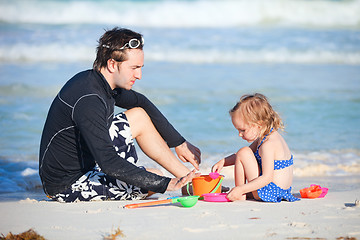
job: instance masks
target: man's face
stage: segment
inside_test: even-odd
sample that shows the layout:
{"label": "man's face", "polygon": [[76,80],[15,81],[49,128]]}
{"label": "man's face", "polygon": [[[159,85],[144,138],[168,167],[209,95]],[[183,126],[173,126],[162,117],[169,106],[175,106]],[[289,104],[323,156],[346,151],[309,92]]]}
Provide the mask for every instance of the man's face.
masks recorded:
{"label": "man's face", "polygon": [[144,64],[144,54],[143,50],[137,49],[128,49],[127,52],[128,60],[125,61],[120,63],[117,63],[117,67],[118,69],[114,74],[114,82],[116,86],[116,87],[125,89],[130,90],[134,84],[136,80],[140,80],[142,76],[142,68]]}

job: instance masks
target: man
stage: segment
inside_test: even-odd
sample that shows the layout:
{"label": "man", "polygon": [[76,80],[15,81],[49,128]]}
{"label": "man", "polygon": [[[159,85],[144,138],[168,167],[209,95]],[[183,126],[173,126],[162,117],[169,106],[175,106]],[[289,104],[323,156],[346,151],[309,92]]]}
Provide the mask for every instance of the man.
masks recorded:
{"label": "man", "polygon": [[[87,201],[94,200],[128,200],[145,198],[151,192],[162,193],[169,190],[178,190],[194,177],[199,175],[194,171],[189,171],[176,157],[169,148],[174,147],[179,158],[184,162],[189,161],[197,170],[200,162],[200,150],[184,139],[153,104],[143,95],[131,90],[136,80],[141,79],[141,70],[144,64],[143,40],[142,35],[127,29],[115,28],[106,32],[99,40],[96,59],[93,65],[93,69],[78,73],[65,84],[52,103],[45,124],[40,145],[39,164],[39,172],[45,193],[52,199],[62,202]],[[160,171],[149,170],[136,166],[137,158],[133,138],[135,138],[140,147],[145,154],[162,166],[176,177],[172,179],[155,174]],[[114,105],[129,110],[114,116]]]}

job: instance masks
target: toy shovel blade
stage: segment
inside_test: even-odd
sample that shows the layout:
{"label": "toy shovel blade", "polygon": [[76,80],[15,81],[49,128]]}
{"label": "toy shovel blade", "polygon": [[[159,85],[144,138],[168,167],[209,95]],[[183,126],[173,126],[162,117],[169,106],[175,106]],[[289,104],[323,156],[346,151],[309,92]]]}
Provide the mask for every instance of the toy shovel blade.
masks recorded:
{"label": "toy shovel blade", "polygon": [[210,175],[209,176],[213,179],[216,179],[221,175],[217,172],[212,172],[208,174]]}

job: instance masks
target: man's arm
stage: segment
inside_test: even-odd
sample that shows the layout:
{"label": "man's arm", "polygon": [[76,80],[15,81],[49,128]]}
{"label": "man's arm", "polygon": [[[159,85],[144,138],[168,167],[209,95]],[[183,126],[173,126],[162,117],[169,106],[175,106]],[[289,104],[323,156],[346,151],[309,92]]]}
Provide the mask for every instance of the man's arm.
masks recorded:
{"label": "man's arm", "polygon": [[99,165],[103,172],[113,177],[130,184],[150,191],[163,193],[165,192],[171,179],[154,174],[136,166],[117,154],[112,144],[106,119],[106,114],[104,102],[98,96],[92,96],[81,99],[74,108],[73,117],[77,127],[80,131],[80,135],[85,141],[91,153],[95,160]]}
{"label": "man's arm", "polygon": [[116,89],[117,93],[118,93],[115,99],[116,103],[116,106],[128,109],[135,107],[140,107],[144,109],[147,113],[152,121],[154,125],[162,137],[167,143],[170,148],[175,146],[175,150],[179,158],[184,162],[189,162],[199,171],[199,165],[201,161],[201,151],[196,147],[189,142],[184,139],[180,134],[169,122],[166,118],[152,102],[143,95],[137,92],[132,90]]}
{"label": "man's arm", "polygon": [[185,142],[185,139],[181,135],[170,123],[154,104],[147,98],[143,95],[137,92],[132,90],[116,89],[117,93],[118,93],[115,98],[116,106],[127,109],[130,109],[136,107],[140,107],[144,109],[149,116],[157,130],[166,142],[170,148],[178,146]]}

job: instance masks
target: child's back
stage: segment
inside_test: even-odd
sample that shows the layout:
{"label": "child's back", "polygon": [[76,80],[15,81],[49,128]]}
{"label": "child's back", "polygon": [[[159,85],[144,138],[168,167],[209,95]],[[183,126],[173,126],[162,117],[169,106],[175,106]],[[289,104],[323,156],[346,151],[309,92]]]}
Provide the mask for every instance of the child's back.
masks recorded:
{"label": "child's back", "polygon": [[266,97],[260,94],[242,96],[240,100],[230,111],[231,119],[234,126],[239,131],[239,136],[245,140],[253,143],[248,147],[243,147],[235,154],[233,154],[221,160],[213,166],[212,171],[220,171],[224,166],[235,165],[235,183],[236,187],[229,192],[228,197],[231,201],[238,200],[244,200],[251,192],[253,198],[264,201],[273,202],[278,202],[284,199],[290,201],[300,200],[291,195],[291,187],[293,176],[293,157],[286,142],[282,136],[278,133],[278,129],[283,129],[283,124],[279,115],[273,110]]}

